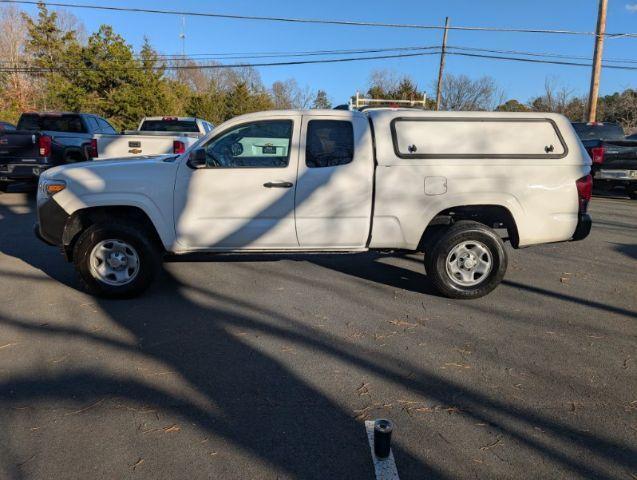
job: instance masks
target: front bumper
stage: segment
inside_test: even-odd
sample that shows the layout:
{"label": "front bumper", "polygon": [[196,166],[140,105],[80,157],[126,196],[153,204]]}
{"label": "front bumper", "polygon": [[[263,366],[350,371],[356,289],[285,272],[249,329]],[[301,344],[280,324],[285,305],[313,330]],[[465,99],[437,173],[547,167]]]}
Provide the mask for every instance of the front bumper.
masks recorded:
{"label": "front bumper", "polygon": [[36,237],[48,244],[62,247],[64,231],[65,227],[70,216],[53,198],[49,198],[38,204],[38,222],[35,227],[35,233]]}
{"label": "front bumper", "polygon": [[590,215],[585,213],[584,214],[580,213],[578,217],[578,222],[574,233],[572,239],[573,241],[577,241],[585,239],[589,235],[592,228],[592,219]]}

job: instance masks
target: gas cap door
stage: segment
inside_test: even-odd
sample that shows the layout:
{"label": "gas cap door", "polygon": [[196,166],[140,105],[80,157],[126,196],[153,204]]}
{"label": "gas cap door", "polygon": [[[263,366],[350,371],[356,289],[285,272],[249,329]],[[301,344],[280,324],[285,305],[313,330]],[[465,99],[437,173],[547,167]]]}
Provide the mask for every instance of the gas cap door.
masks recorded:
{"label": "gas cap door", "polygon": [[438,176],[429,176],[425,177],[424,184],[424,190],[426,195],[441,195],[446,193],[447,189],[447,181],[446,177]]}

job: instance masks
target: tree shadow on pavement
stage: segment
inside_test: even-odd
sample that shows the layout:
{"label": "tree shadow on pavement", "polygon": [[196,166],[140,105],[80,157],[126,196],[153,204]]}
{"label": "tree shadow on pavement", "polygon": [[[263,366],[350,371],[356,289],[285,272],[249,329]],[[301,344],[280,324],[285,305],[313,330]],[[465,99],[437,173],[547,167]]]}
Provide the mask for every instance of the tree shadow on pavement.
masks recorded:
{"label": "tree shadow on pavement", "polygon": [[[448,379],[420,365],[354,344],[298,321],[286,311],[274,311],[253,303],[240,292],[231,296],[219,294],[201,286],[186,284],[165,272],[161,282],[144,297],[129,301],[96,300],[100,310],[134,339],[132,345],[68,327],[37,326],[3,314],[0,323],[37,334],[62,336],[152,359],[173,369],[205,400],[203,405],[132,379],[115,378],[105,373],[78,368],[72,373],[42,378],[39,374],[16,376],[0,386],[0,402],[4,407],[19,403],[63,399],[85,403],[105,397],[116,398],[153,406],[181,415],[202,430],[221,438],[295,478],[374,478],[363,424],[311,383],[317,379],[301,378],[298,364],[292,368],[239,333],[247,331],[312,351],[426,397],[437,405],[452,405],[466,419],[487,424],[515,443],[566,470],[587,478],[608,478],[607,465],[614,464],[626,469],[637,469],[637,450],[633,447],[568,425],[531,408],[508,402]],[[428,464],[411,453],[412,449],[422,450],[420,444],[405,449],[397,443],[395,453],[403,478],[449,478],[446,471]],[[2,238],[0,248],[6,254],[20,258],[53,278],[67,278],[60,272],[69,268],[61,259],[51,261],[29,249],[6,248]],[[336,256],[322,266],[349,273],[362,271],[362,278],[382,280],[381,270],[370,272],[360,267],[344,267]],[[0,224],[18,228],[23,221],[4,209]],[[541,429],[547,436],[543,439],[527,435],[532,428]],[[401,285],[401,277],[394,276],[391,282]]]}
{"label": "tree shadow on pavement", "polygon": [[[185,287],[165,271],[161,283],[144,298],[127,301],[96,300],[101,310],[114,322],[128,331],[135,339],[132,345],[73,328],[32,324],[0,314],[0,323],[32,334],[55,335],[112,349],[121,354],[138,355],[157,361],[174,371],[205,399],[203,406],[190,400],[134,380],[115,378],[103,372],[77,368],[73,373],[43,378],[40,374],[16,376],[0,386],[0,403],[5,406],[50,400],[67,400],[84,404],[103,398],[116,398],[153,406],[179,415],[201,429],[224,440],[294,478],[373,478],[373,469],[364,425],[348,411],[310,384],[282,362],[251,345],[234,331],[235,327],[251,329],[276,336],[286,341],[295,336],[294,343],[312,343],[311,339],[282,327],[269,332],[269,322],[278,322],[277,314],[263,313],[255,309],[252,314],[241,314],[228,307],[236,303],[229,299],[214,307],[199,305],[184,295]],[[5,238],[0,241],[0,251],[21,259],[52,277],[72,284],[63,270],[70,269],[61,258],[51,259],[54,247],[38,246],[48,251],[48,255],[41,255],[33,248],[25,248],[24,242],[13,244]],[[396,444],[395,452],[408,470],[433,478],[446,478],[444,474],[425,464]],[[0,210],[2,227],[23,230],[26,215],[16,215],[3,206]],[[140,305],[135,314],[131,314],[132,304]],[[5,281],[11,281],[11,273],[4,273]],[[20,478],[14,468],[13,478]]]}

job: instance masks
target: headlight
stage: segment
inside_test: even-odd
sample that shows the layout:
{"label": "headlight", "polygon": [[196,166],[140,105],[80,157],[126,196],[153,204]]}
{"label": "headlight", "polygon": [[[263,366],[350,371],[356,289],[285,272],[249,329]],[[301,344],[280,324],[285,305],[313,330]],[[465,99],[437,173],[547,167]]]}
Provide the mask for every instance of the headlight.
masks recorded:
{"label": "headlight", "polygon": [[43,196],[50,197],[66,188],[66,183],[61,180],[51,180],[45,179],[47,180],[41,180],[39,184],[39,193]]}

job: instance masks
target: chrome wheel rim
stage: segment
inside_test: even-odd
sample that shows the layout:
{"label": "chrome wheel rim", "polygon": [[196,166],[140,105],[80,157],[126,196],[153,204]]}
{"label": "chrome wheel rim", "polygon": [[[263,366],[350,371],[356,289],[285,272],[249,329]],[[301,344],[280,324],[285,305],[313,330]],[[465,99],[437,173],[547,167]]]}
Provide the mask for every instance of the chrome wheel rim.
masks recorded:
{"label": "chrome wheel rim", "polygon": [[449,277],[454,283],[460,286],[467,287],[475,286],[486,280],[493,267],[493,258],[491,252],[483,243],[476,241],[465,241],[456,245],[449,253],[446,260],[446,270]]}
{"label": "chrome wheel rim", "polygon": [[109,285],[118,286],[125,285],[134,280],[139,271],[139,257],[136,249],[126,242],[118,239],[108,239],[100,242],[92,249],[89,260],[90,262],[90,271],[94,278]]}

